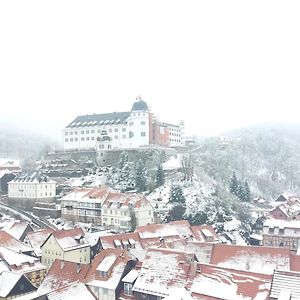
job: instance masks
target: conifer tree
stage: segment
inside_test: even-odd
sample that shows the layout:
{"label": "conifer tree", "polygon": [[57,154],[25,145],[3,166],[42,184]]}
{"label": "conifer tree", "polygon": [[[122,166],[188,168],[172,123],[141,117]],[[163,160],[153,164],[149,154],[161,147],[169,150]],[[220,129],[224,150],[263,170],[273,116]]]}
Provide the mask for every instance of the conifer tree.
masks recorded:
{"label": "conifer tree", "polygon": [[245,198],[245,202],[250,202],[251,200],[251,193],[249,185],[247,179],[244,184]]}
{"label": "conifer tree", "polygon": [[136,166],[136,167],[135,186],[137,191],[140,192],[142,192],[146,190],[146,183],[145,172],[145,168],[143,163],[141,159],[139,159]]}
{"label": "conifer tree", "polygon": [[235,172],[234,171],[230,180],[229,190],[231,194],[236,195],[234,196],[238,196],[239,182],[236,176]]}
{"label": "conifer tree", "polygon": [[158,187],[164,184],[165,178],[163,170],[162,165],[159,165],[157,169],[156,176],[156,186]]}
{"label": "conifer tree", "polygon": [[173,202],[185,204],[185,200],[186,200],[183,194],[182,188],[178,185],[172,185],[170,193],[170,197],[169,198],[170,202],[175,203]]}

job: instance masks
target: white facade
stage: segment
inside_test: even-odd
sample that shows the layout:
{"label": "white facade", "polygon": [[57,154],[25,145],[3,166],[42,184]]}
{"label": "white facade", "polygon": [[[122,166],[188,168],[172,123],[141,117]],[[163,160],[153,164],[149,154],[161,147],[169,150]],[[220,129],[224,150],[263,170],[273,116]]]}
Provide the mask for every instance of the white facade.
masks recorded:
{"label": "white facade", "polygon": [[12,181],[8,183],[8,196],[9,198],[20,199],[30,199],[39,201],[40,200],[52,198],[54,199],[56,195],[56,183],[53,181],[44,182],[40,182],[36,179],[31,182],[24,182]]}
{"label": "white facade", "polygon": [[[86,115],[78,117],[63,130],[63,150],[77,150],[96,149],[100,146],[102,150],[133,148],[137,148],[149,145],[153,143],[153,126],[155,121],[146,104],[147,103],[140,99],[134,103],[130,112],[125,112],[102,114]],[[184,130],[184,124],[182,121],[179,125],[165,124],[169,131],[170,146],[179,146],[184,144],[183,138]],[[99,139],[105,133],[110,139],[110,143],[106,143],[103,145],[98,145]]]}

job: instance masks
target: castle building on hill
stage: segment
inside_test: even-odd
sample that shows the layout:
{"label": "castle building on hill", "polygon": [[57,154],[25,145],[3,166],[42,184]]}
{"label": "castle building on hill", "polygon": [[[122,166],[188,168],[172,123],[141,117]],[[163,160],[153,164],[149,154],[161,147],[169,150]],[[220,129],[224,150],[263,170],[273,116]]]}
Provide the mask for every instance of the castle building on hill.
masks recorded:
{"label": "castle building on hill", "polygon": [[184,145],[184,122],[180,121],[178,125],[166,123],[158,121],[150,110],[146,102],[139,97],[133,104],[130,112],[116,112],[100,114],[86,115],[79,116],[72,121],[63,131],[63,150],[77,150],[92,149],[101,150],[137,148],[146,146],[155,145],[166,147],[175,147]]}

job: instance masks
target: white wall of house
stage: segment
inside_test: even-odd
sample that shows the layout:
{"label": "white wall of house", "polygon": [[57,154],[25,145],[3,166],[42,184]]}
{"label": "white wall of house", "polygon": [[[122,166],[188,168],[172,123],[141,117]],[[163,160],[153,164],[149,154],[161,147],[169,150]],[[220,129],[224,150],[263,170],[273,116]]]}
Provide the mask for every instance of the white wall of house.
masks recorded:
{"label": "white wall of house", "polygon": [[143,226],[149,224],[153,224],[154,222],[154,212],[153,208],[149,203],[149,205],[141,207],[142,208],[135,208],[134,211],[136,218],[137,222],[137,226]]}
{"label": "white wall of house", "polygon": [[43,182],[39,183],[36,179],[32,182],[15,182],[13,181],[8,183],[8,197],[10,198],[29,199],[36,199],[36,200],[40,199],[44,199],[55,198],[56,194],[56,183],[53,181]]}

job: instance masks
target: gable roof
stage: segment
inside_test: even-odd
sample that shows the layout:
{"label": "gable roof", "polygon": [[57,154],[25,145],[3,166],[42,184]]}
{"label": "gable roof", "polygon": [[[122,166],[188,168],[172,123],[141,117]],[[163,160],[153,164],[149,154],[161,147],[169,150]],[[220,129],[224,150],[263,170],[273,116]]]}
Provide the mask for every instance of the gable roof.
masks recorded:
{"label": "gable roof", "polygon": [[192,292],[192,296],[201,299],[223,299],[227,300],[238,299],[267,299],[270,288],[272,276],[270,275],[260,274],[236,270],[233,270],[212,265],[198,264],[195,276],[191,277],[187,286],[187,289]]}
{"label": "gable roof", "polygon": [[15,287],[19,285],[18,284],[21,279],[25,281],[26,282],[28,286],[28,290],[26,292],[32,291],[36,290],[36,288],[24,275],[12,272],[3,271],[0,275],[0,297],[2,297],[6,299],[6,297],[12,296],[14,295],[10,295]]}
{"label": "gable roof", "polygon": [[47,227],[49,228],[41,229],[36,231],[28,232],[26,238],[28,242],[34,250],[35,254],[39,257],[42,253],[41,246],[46,240],[50,235],[50,234],[54,232],[54,229]]}
{"label": "gable roof", "polygon": [[50,238],[52,235],[56,241],[63,251],[68,251],[76,249],[90,246],[90,244],[84,239],[84,235],[85,235],[82,229],[80,228],[72,228],[74,229],[64,230],[59,230],[55,231],[49,235],[49,236],[41,246],[41,248],[43,247]]}
{"label": "gable roof", "polygon": [[285,248],[266,247],[254,246],[240,246],[234,245],[214,244],[211,257],[210,263],[216,265],[226,268],[249,271],[265,274],[272,274],[275,269],[286,270],[287,272],[290,268],[290,253],[289,249]]}
{"label": "gable roof", "polygon": [[[86,277],[86,283],[87,285],[100,287],[108,289],[115,290],[120,283],[122,279],[126,274],[124,272],[128,261],[133,260],[132,256],[125,250],[119,249],[108,249],[102,251],[96,255],[93,261]],[[100,273],[102,271],[107,273],[103,278]]]}
{"label": "gable roof", "polygon": [[16,252],[7,248],[0,246],[0,254],[1,266],[0,271],[4,269],[18,273],[22,274],[26,274],[26,273],[38,270],[46,269],[46,268],[38,259],[31,256],[19,253]]}
{"label": "gable roof", "polygon": [[0,245],[7,248],[12,250],[16,252],[30,252],[34,250],[28,246],[15,238],[8,233],[2,230],[0,230]]}
{"label": "gable roof", "polygon": [[109,122],[109,124],[122,124],[126,123],[127,119],[130,115],[130,112],[115,112],[111,113],[98,114],[86,115],[82,115],[75,118],[66,128],[78,128],[82,127],[95,126],[104,125],[105,122]]}
{"label": "gable roof", "polygon": [[14,237],[15,238],[19,240],[21,239],[27,229],[28,229],[31,231],[33,231],[32,227],[30,226],[29,222],[26,221],[14,220],[12,221],[11,221],[2,228],[2,230],[8,233]]}
{"label": "gable roof", "polygon": [[90,267],[90,265],[84,264],[79,264],[74,262],[66,261],[55,259],[54,263],[51,266],[44,280],[41,285],[38,289],[39,295],[43,295],[63,287],[70,283],[78,281],[83,282],[85,281],[85,278]]}

